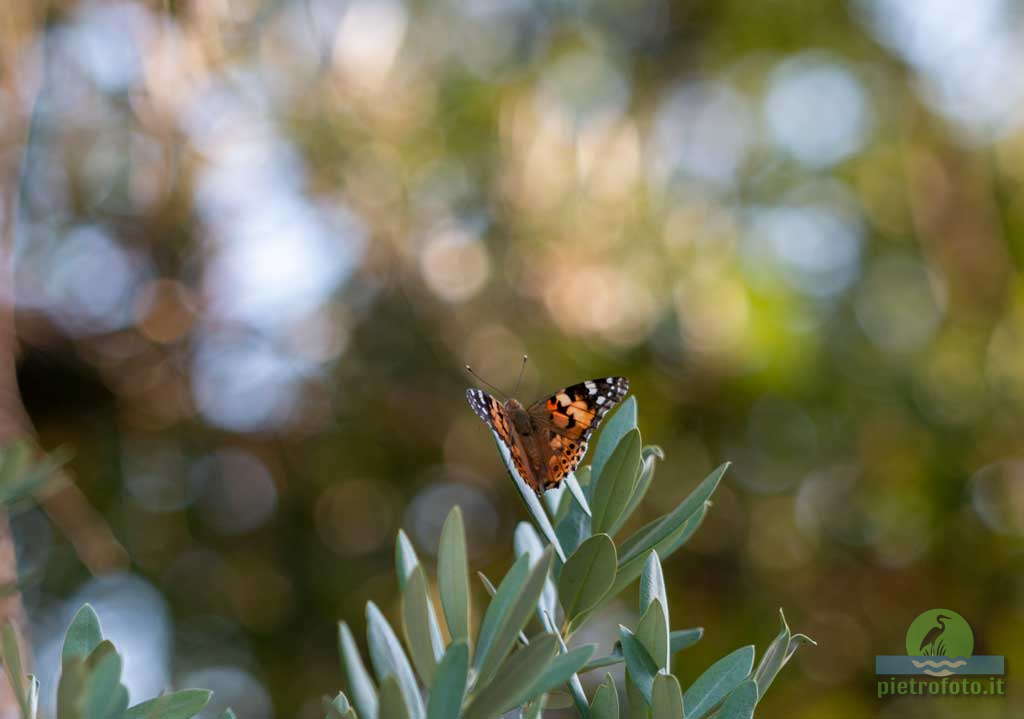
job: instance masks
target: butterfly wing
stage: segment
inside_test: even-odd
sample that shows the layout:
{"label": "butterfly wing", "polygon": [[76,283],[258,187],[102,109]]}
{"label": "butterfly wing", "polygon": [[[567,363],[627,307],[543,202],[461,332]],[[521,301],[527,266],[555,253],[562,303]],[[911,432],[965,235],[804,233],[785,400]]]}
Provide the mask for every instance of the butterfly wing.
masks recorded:
{"label": "butterfly wing", "polygon": [[516,437],[511,419],[502,404],[492,396],[478,389],[472,388],[466,391],[467,400],[474,411],[492,431],[499,443],[507,450],[512,465],[521,478],[537,492],[536,484],[527,468],[527,463],[520,444],[516,442]]}
{"label": "butterfly wing", "polygon": [[553,395],[530,406],[527,411],[538,430],[537,444],[547,473],[544,484],[545,489],[555,487],[569,474],[575,470],[586,453],[589,439],[608,411],[618,404],[628,394],[629,384],[625,377],[610,377],[584,381],[557,391]]}

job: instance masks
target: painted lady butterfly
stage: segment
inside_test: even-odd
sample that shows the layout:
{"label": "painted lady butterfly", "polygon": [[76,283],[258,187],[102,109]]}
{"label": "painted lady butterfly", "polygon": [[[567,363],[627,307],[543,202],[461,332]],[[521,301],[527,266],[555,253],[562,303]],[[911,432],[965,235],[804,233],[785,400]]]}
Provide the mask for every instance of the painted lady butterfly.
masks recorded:
{"label": "painted lady butterfly", "polygon": [[523,480],[540,496],[545,490],[557,487],[566,476],[574,471],[586,453],[589,439],[607,412],[624,398],[628,391],[628,380],[623,377],[611,377],[584,381],[557,391],[551,396],[526,407],[511,397],[503,404],[481,389],[468,389],[466,394],[471,407],[508,449],[516,469]]}

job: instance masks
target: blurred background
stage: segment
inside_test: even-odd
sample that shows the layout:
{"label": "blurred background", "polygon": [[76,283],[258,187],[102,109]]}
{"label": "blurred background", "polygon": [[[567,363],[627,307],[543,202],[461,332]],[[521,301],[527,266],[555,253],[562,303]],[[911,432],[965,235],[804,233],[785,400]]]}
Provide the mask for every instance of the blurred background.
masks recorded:
{"label": "blurred background", "polygon": [[[1024,14],[1008,0],[853,0],[848,3],[614,0],[167,0],[163,2],[8,3],[0,12],[0,139],[6,163],[20,162],[16,204],[4,213],[15,235],[21,392],[44,447],[72,447],[71,471],[105,533],[78,536],[35,507],[12,518],[39,672],[51,687],[62,630],[76,605],[90,600],[125,653],[133,698],[169,685],[211,687],[245,719],[320,716],[320,696],[341,688],[335,620],[361,625],[369,598],[395,616],[394,533],[403,527],[429,565],[447,508],[462,504],[475,568],[499,575],[510,562],[512,528],[526,515],[487,432],[464,402],[465,363],[508,392],[524,352],[531,356],[520,394],[524,402],[581,379],[622,373],[631,379],[644,439],[667,452],[637,524],[664,512],[720,461],[735,463],[702,530],[666,564],[674,628],[706,626],[705,640],[676,659],[684,687],[718,656],[753,641],[761,650],[777,632],[777,608],[821,646],[800,652],[761,705],[758,717],[1020,717],[1024,699],[1014,671],[1024,660],[1024,82]],[[901,654],[909,621],[932,606],[955,609],[974,626],[976,653],[1007,655],[1008,699],[875,699],[874,654]],[[634,591],[579,636],[609,649],[613,626],[636,611]]]}

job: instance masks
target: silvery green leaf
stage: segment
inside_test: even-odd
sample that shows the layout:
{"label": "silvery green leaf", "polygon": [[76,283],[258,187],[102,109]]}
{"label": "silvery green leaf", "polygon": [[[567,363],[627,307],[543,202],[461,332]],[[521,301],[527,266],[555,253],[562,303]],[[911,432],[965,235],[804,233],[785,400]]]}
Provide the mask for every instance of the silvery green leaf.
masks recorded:
{"label": "silvery green leaf", "polygon": [[[485,653],[483,646],[483,640],[481,634],[478,681],[485,684],[493,677],[501,663],[511,650],[519,633],[525,626],[538,601],[549,572],[552,560],[552,550],[550,546],[529,573],[518,594],[511,603],[502,620],[497,627]],[[494,601],[502,594],[500,587]]]}
{"label": "silvery green leaf", "polygon": [[93,651],[86,660],[87,676],[85,683],[84,702],[84,715],[86,719],[120,719],[128,706],[128,694],[126,689],[120,682],[123,661],[110,641],[102,641]]}
{"label": "silvery green leaf", "polygon": [[654,678],[651,707],[652,711],[652,719],[683,719],[684,715],[683,699],[679,683],[675,676],[668,674],[660,674]]}
{"label": "silvery green leaf", "polygon": [[369,673],[364,665],[353,636],[346,623],[339,623],[339,645],[343,669],[345,673],[350,696],[360,719],[377,719],[378,711],[378,701],[377,692]]}
{"label": "silvery green leaf", "polygon": [[605,420],[596,446],[593,453],[591,463],[593,480],[587,490],[588,497],[594,497],[595,484],[600,482],[606,463],[621,440],[626,434],[637,427],[637,403],[635,397],[630,396]]}
{"label": "silvery green leaf", "polygon": [[[356,713],[344,693],[340,692],[332,699],[328,697],[323,697],[323,705],[326,719],[357,719]],[[221,719],[228,719],[229,711],[231,719],[234,719],[234,714],[230,709],[226,709],[224,714],[221,715]]]}
{"label": "silvery green leaf", "polygon": [[[218,719],[237,719],[236,715],[231,708],[227,708],[220,714]],[[350,714],[341,716],[345,719],[355,719],[355,715],[353,711],[349,709]]]}
{"label": "silvery green leaf", "polygon": [[544,676],[553,659],[558,648],[556,637],[548,633],[531,640],[529,645],[518,650],[506,658],[500,666],[501,681],[485,682],[479,692],[473,699],[465,712],[464,719],[488,719],[499,715],[531,699],[539,693],[535,689]]}
{"label": "silvery green leaf", "polygon": [[678,652],[691,646],[698,642],[703,636],[703,628],[700,627],[687,629],[670,631],[670,651],[673,655]]}
{"label": "silvery green leaf", "polygon": [[563,649],[551,662],[535,689],[538,694],[554,690],[566,685],[587,662],[595,649],[596,645],[588,644],[567,651]]}
{"label": "silvery green leaf", "polygon": [[[489,596],[493,598],[497,593],[497,591],[493,584],[483,572],[479,571],[477,573]],[[525,645],[529,643],[528,639],[523,631],[520,631],[518,637],[521,644]]]}
{"label": "silvery green leaf", "polygon": [[[574,704],[581,719],[589,719],[589,706],[579,678],[577,672],[582,669],[582,665],[576,667],[567,679]],[[555,661],[559,663],[569,652],[566,644],[555,625],[551,615],[546,613],[542,620],[549,633],[555,636],[558,640],[561,653]],[[583,664],[587,662],[595,649],[595,645],[586,645],[590,650],[586,655]],[[546,687],[543,691],[550,691]]]}
{"label": "silvery green leaf", "polygon": [[641,468],[639,477],[628,502],[619,519],[611,529],[610,534],[615,535],[625,524],[645,497],[653,481],[657,460],[664,460],[664,452],[658,445],[647,445],[642,450]]}
{"label": "silvery green leaf", "polygon": [[576,477],[575,473],[571,473],[565,478],[564,485],[567,487],[573,498],[579,505],[582,510],[586,515],[591,516],[592,512],[583,489]]}
{"label": "silvery green leaf", "polygon": [[600,475],[595,480],[595,486],[591,493],[592,531],[596,533],[608,533],[617,523],[624,511],[638,479],[640,464],[641,443],[639,430],[634,428],[625,434],[604,465]]}
{"label": "silvery green leaf", "polygon": [[[644,556],[674,533],[697,512],[703,509],[706,503],[717,487],[728,468],[730,463],[724,463],[713,471],[684,499],[669,513],[642,528],[623,542],[620,552],[620,565],[630,561],[639,556]],[[662,560],[667,559],[668,553],[658,551]]]}
{"label": "silvery green leaf", "polygon": [[[518,522],[514,534],[514,547],[517,558],[523,554],[528,554],[532,566],[541,559],[544,549],[543,545],[534,527],[529,522]],[[557,600],[557,592],[554,584],[550,577],[546,581],[538,605],[538,616],[542,618],[545,611],[554,615]]]}
{"label": "silvery green leaf", "polygon": [[754,658],[754,647],[750,645],[740,648],[720,659],[705,671],[687,690],[684,696],[684,703],[687,713],[687,719],[700,719],[750,675]]}
{"label": "silvery green leaf", "polygon": [[437,664],[444,650],[439,637],[435,638],[430,628],[433,611],[428,592],[425,576],[422,567],[416,566],[408,578],[402,596],[402,627],[411,658],[418,674],[427,686],[432,682]]}
{"label": "silvery green leaf", "polygon": [[[377,606],[372,602],[367,602],[366,613],[368,645],[372,664],[381,686],[388,677],[394,676],[401,691],[410,719],[423,719],[425,712],[421,695],[410,663],[395,633]],[[380,718],[384,719],[382,708]],[[384,701],[382,693],[381,698],[381,705]]]}
{"label": "silvery green leaf", "polygon": [[670,625],[668,613],[668,600],[661,563],[657,551],[652,551],[645,561],[643,570],[640,579],[640,586],[639,597],[640,601],[639,608],[641,612],[645,611],[654,599],[659,599],[665,614],[666,625]]}
{"label": "silvery green leaf", "polygon": [[669,631],[665,611],[661,608],[661,599],[655,598],[651,602],[642,616],[635,633],[635,637],[645,648],[660,670],[668,670],[670,654],[669,641]]}
{"label": "silvery green leaf", "polygon": [[615,580],[617,560],[615,544],[607,534],[595,534],[587,540],[576,550],[563,567],[558,580],[558,594],[567,619],[571,620],[582,613],[595,607],[608,592]]}
{"label": "silvery green leaf", "polygon": [[715,719],[751,719],[758,699],[756,682],[752,680],[746,680],[733,690],[725,700],[715,715]]}
{"label": "silvery green leaf", "polygon": [[763,696],[786,661],[786,654],[789,646],[791,633],[781,607],[779,611],[780,619],[780,630],[778,634],[765,651],[754,674],[753,678],[757,684],[759,697]]}
{"label": "silvery green leaf", "polygon": [[84,659],[102,642],[102,634],[98,617],[90,604],[84,604],[77,612],[70,623],[65,634],[61,656],[63,665],[72,659]]}
{"label": "silvery green leaf", "polygon": [[[485,613],[478,633],[476,651],[474,657],[474,668],[479,670],[481,663],[489,652],[502,625],[506,620],[515,601],[520,595],[530,573],[530,557],[525,553],[519,557],[510,569],[493,595]],[[482,577],[487,585],[486,577]]]}
{"label": "silvery green leaf", "polygon": [[427,719],[459,719],[468,681],[469,659],[468,645],[462,640],[449,645],[439,665],[430,691],[427,708]]}
{"label": "silvery green leaf", "polygon": [[[675,533],[669,535],[653,547],[660,557],[667,557],[690,538],[702,522],[707,509],[706,505],[676,529]],[[614,584],[605,596],[610,599],[618,596],[620,592],[639,577],[646,561],[646,555],[639,555],[624,563],[620,556]],[[574,627],[582,626],[590,616],[590,612],[580,615],[574,622]]]}
{"label": "silvery green leaf", "polygon": [[396,538],[395,554],[396,570],[400,591],[404,590],[405,584],[409,576],[416,567],[421,566],[418,557],[412,544],[404,530],[399,529]]}
{"label": "silvery green leaf", "polygon": [[392,674],[386,676],[381,682],[379,693],[380,698],[379,709],[379,719],[412,719],[411,710],[407,703],[407,694],[403,691],[397,678]]}
{"label": "silvery green leaf", "polygon": [[437,573],[440,599],[451,639],[470,641],[469,633],[470,621],[470,599],[467,552],[461,508],[456,505],[449,513],[444,523],[439,544]]}
{"label": "silvery green leaf", "polygon": [[619,701],[615,682],[611,674],[606,674],[605,678],[594,693],[590,706],[591,719],[619,719]]}
{"label": "silvery green leaf", "polygon": [[628,677],[639,691],[649,706],[651,702],[654,678],[658,673],[658,666],[646,649],[628,628],[621,625],[619,627],[620,641],[628,673]]}
{"label": "silvery green leaf", "polygon": [[202,711],[212,696],[212,692],[206,690],[192,689],[186,689],[164,695],[138,704],[128,709],[123,715],[123,719],[190,719]]}

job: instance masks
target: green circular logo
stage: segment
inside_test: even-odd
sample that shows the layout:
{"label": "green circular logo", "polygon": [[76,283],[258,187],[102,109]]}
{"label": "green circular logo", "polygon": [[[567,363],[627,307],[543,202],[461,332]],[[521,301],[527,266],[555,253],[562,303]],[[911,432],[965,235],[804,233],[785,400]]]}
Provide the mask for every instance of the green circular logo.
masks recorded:
{"label": "green circular logo", "polygon": [[932,609],[922,613],[911,623],[906,635],[907,656],[942,656],[951,658],[960,657],[971,657],[974,642],[973,633],[967,621],[956,612],[946,609]]}

